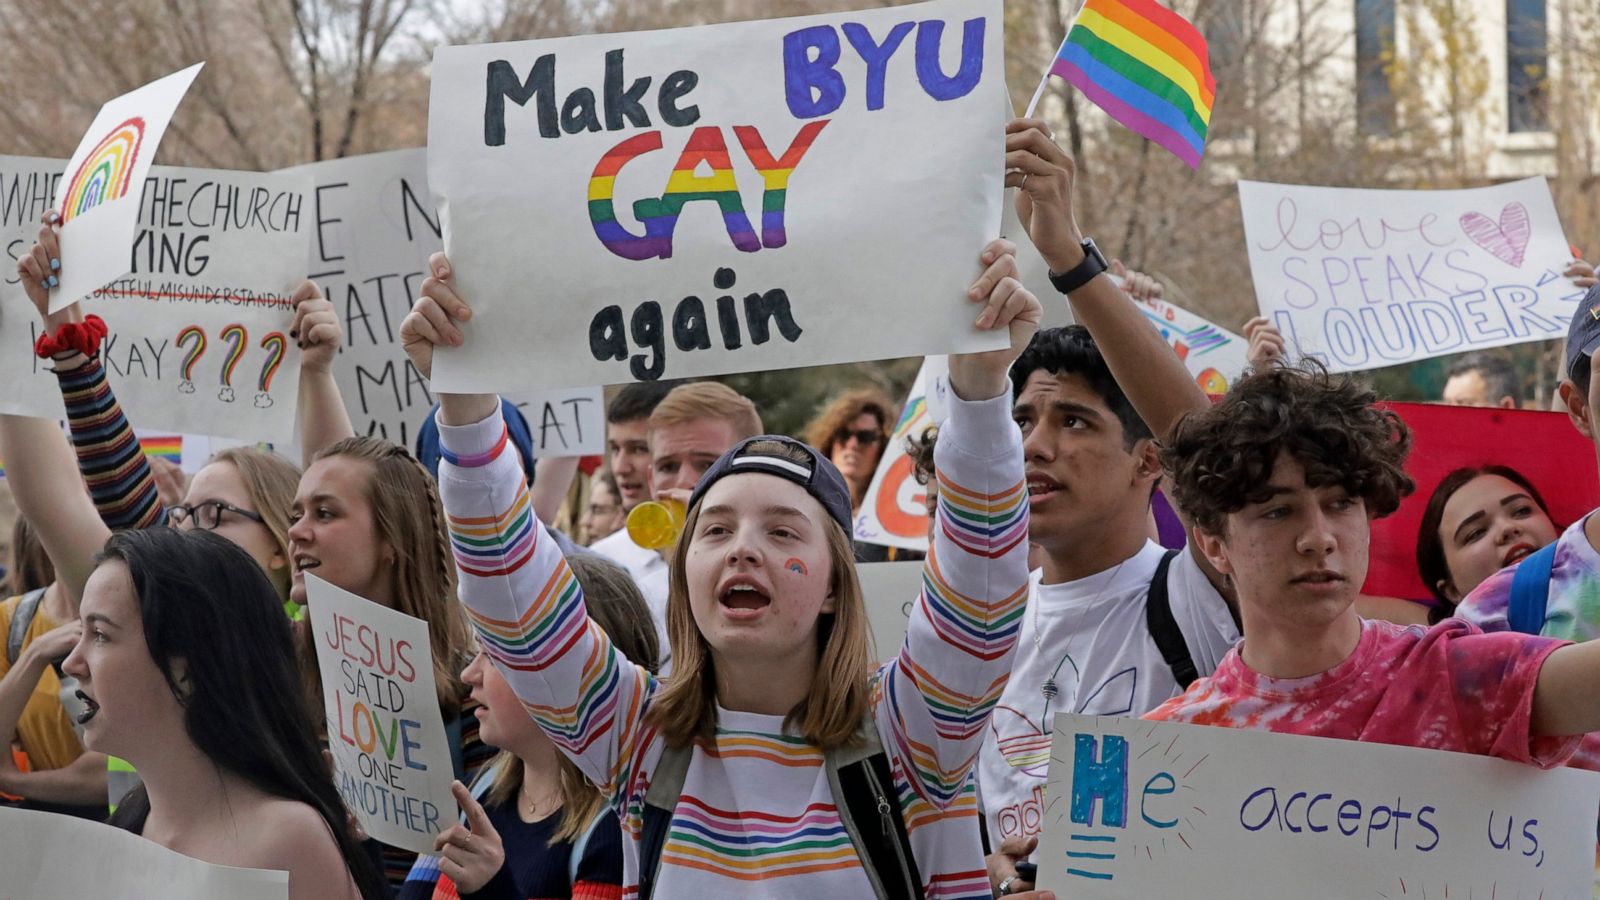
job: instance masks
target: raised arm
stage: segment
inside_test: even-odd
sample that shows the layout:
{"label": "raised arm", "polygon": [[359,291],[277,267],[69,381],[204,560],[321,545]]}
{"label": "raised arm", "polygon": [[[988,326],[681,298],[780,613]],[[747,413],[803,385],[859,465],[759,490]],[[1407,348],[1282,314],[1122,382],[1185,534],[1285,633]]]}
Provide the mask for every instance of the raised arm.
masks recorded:
{"label": "raised arm", "polygon": [[95,354],[105,330],[97,318],[87,323],[79,303],[50,314],[48,288],[57,283],[63,264],[56,229],[57,213],[48,211],[34,246],[19,259],[17,268],[23,287],[44,323],[40,352],[48,352],[61,390],[79,469],[88,485],[95,508],[110,529],[141,528],[163,523],[165,519],[153,473]]}
{"label": "raised arm", "polygon": [[947,383],[934,389],[948,389],[950,416],[941,429],[934,457],[939,486],[937,525],[924,568],[923,590],[913,607],[902,652],[885,666],[874,696],[879,730],[898,757],[918,799],[942,810],[964,794],[988,718],[1008,677],[1027,590],[1027,512],[1020,433],[1011,418],[1009,368],[1037,331],[1042,314],[1038,301],[1015,280],[1014,246],[999,240],[984,250],[985,273],[969,293],[985,305],[977,321],[981,329],[1008,329],[1012,344],[1002,351],[951,356]]}
{"label": "raised arm", "polygon": [[[537,724],[589,777],[615,795],[628,789],[636,749],[641,746],[643,710],[656,685],[652,676],[617,653],[604,632],[587,617],[582,589],[549,532],[536,517],[515,448],[510,446],[498,396],[441,394],[438,418],[442,453],[439,482],[459,574],[459,594],[485,653],[496,663]],[[402,342],[419,373],[430,374],[434,345],[460,346],[462,336],[452,323],[470,317],[470,310],[455,292],[446,258],[435,253],[419,299],[402,326]]]}
{"label": "raised arm", "polygon": [[314,282],[307,280],[300,285],[291,298],[296,310],[289,335],[302,353],[297,411],[302,447],[302,465],[309,467],[321,450],[344,438],[354,436],[354,429],[332,370],[333,361],[342,342],[343,332],[337,313]]}

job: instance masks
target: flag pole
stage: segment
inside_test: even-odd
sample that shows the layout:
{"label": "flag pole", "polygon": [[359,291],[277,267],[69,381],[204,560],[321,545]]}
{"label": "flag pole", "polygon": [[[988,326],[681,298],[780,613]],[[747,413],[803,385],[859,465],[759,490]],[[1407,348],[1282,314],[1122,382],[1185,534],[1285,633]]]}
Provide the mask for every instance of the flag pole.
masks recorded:
{"label": "flag pole", "polygon": [[[1047,87],[1052,73],[1048,66],[1036,88],[1026,108],[1022,118],[1029,118],[1033,117]],[[1074,12],[1072,20],[1067,23],[1066,32],[1056,54],[1052,56],[1051,62],[1059,58],[1062,48],[1064,48],[1078,14],[1081,10],[1081,4],[1078,10]]]}

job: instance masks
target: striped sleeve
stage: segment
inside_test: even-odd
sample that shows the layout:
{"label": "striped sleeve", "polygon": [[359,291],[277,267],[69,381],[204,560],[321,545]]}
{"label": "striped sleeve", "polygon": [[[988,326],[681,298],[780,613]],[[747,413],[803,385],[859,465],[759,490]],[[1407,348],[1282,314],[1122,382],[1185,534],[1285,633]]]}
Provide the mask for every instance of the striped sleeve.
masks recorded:
{"label": "striped sleeve", "polygon": [[1027,595],[1027,511],[1020,434],[1011,417],[1009,387],[1005,394],[987,401],[964,402],[949,391],[951,415],[941,429],[934,455],[939,492],[935,534],[924,567],[922,591],[913,608],[904,646],[882,671],[875,698],[879,727],[898,764],[900,779],[920,803],[939,811],[972,799],[966,786],[990,715],[1007,681]]}
{"label": "striped sleeve", "polygon": [[74,369],[57,373],[80,471],[88,485],[95,505],[103,521],[113,530],[150,527],[165,522],[165,511],[158,496],[152,471],[131,426],[112,392],[102,362],[92,357],[86,364]]}
{"label": "striped sleeve", "polygon": [[440,487],[460,580],[459,595],[483,650],[496,663],[536,723],[592,780],[614,792],[622,792],[631,781],[636,750],[648,742],[643,715],[656,685],[652,676],[617,653],[604,631],[587,616],[582,589],[550,533],[533,513],[524,475],[498,409],[487,420],[468,426],[441,426]]}

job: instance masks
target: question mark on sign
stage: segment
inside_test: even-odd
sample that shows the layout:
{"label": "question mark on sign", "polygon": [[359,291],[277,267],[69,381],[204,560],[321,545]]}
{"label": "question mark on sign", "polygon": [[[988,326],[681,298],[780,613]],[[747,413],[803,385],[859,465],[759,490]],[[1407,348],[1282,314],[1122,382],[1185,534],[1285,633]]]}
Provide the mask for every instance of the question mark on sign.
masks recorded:
{"label": "question mark on sign", "polygon": [[183,393],[194,393],[195,389],[192,378],[194,367],[207,348],[207,339],[204,331],[196,325],[190,325],[180,331],[175,342],[179,346],[189,345],[187,349],[181,365],[181,380],[177,390]]}
{"label": "question mark on sign", "polygon": [[246,329],[240,324],[235,323],[227,326],[219,333],[219,338],[230,345],[221,373],[221,388],[217,398],[226,402],[233,402],[235,398],[231,382],[235,370],[242,357],[248,338]]}
{"label": "question mark on sign", "polygon": [[269,393],[272,380],[283,361],[286,348],[286,339],[282,333],[272,332],[262,339],[260,346],[268,351],[267,359],[258,378],[258,392],[255,398],[255,405],[260,408],[273,406],[273,400]]}

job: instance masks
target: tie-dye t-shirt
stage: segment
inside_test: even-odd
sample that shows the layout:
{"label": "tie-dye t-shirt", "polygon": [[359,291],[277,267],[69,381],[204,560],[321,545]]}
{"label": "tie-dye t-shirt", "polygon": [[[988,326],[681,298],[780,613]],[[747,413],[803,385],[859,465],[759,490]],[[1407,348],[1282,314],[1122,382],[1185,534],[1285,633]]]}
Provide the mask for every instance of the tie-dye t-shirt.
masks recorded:
{"label": "tie-dye t-shirt", "polygon": [[[1584,531],[1585,517],[1569,527],[1558,539],[1554,561],[1542,635],[1580,642],[1600,638],[1600,555],[1590,543]],[[1485,632],[1509,631],[1508,611],[1512,580],[1520,563],[1501,570],[1484,581],[1463,600],[1456,612],[1456,616],[1478,625]]]}
{"label": "tie-dye t-shirt", "polygon": [[1535,737],[1530,734],[1533,697],[1540,669],[1549,654],[1568,642],[1511,633],[1485,634],[1469,623],[1450,619],[1429,629],[1365,619],[1356,651],[1332,669],[1304,678],[1271,678],[1249,669],[1239,654],[1250,638],[1227,654],[1215,672],[1144,718],[1381,743],[1486,755],[1547,768],[1564,763],[1577,746],[1578,737]]}

